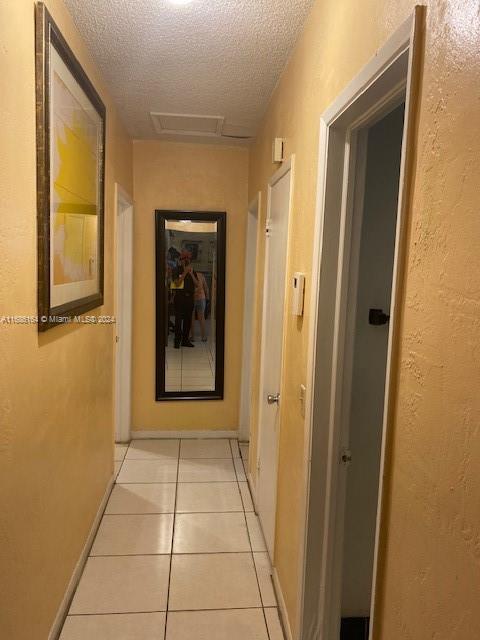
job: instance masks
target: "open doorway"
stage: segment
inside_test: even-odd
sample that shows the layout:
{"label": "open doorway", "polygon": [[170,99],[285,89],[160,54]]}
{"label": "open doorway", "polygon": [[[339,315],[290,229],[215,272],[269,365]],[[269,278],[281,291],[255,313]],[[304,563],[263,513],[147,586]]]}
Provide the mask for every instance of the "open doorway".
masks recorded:
{"label": "open doorway", "polygon": [[336,541],[344,547],[337,552],[342,559],[341,592],[341,640],[368,640],[375,546],[375,537],[381,456],[385,382],[388,352],[389,325],[395,245],[402,139],[403,135],[404,107],[403,102],[378,121],[362,129],[358,137],[356,195],[354,199],[346,313],[346,339],[344,359],[344,371],[340,403],[343,436],[341,445],[342,467],[344,473],[342,495],[339,499],[344,501],[343,516],[339,514],[341,532]]}
{"label": "open doorway", "polygon": [[120,443],[130,441],[131,413],[131,382],[132,336],[133,257],[133,201],[117,183],[115,187],[116,219],[116,246],[115,311],[116,322],[115,329],[116,355],[115,364],[115,442]]}
{"label": "open doorway", "polygon": [[244,443],[248,443],[250,439],[251,401],[252,342],[254,315],[254,300],[256,288],[256,279],[258,227],[261,193],[259,192],[248,208],[245,261],[243,340],[242,371],[239,431],[239,440]]}
{"label": "open doorway", "polygon": [[309,391],[306,406],[307,438],[306,459],[311,461],[307,478],[305,547],[301,574],[300,637],[304,640],[369,640],[374,624],[378,550],[381,533],[382,492],[389,417],[393,348],[398,322],[407,197],[409,188],[408,171],[412,156],[414,109],[420,55],[419,35],[424,13],[418,7],[410,19],[399,29],[321,117],[317,219],[312,293],[313,323],[310,336]]}

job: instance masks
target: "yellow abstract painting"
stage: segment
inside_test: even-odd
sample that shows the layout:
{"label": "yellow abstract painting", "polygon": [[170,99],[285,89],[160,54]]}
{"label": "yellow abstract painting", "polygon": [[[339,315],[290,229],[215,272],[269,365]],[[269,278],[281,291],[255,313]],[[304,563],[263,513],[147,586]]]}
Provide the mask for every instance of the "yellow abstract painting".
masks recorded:
{"label": "yellow abstract painting", "polygon": [[90,112],[79,101],[67,86],[58,73],[53,73],[53,83],[54,109],[52,114],[53,134],[52,165],[52,241],[53,274],[52,285],[58,285],[96,279],[97,273],[98,235],[97,231],[98,211],[98,125],[93,108]]}

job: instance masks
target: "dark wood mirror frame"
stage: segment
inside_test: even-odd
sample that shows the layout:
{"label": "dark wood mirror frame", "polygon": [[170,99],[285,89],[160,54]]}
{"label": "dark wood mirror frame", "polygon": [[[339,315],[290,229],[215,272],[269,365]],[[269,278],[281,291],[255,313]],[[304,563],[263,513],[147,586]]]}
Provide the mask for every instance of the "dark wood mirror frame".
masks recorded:
{"label": "dark wood mirror frame", "polygon": [[[226,253],[226,212],[155,210],[156,271],[156,401],[193,400],[221,400],[224,396],[224,347],[225,325],[225,275]],[[179,221],[187,219],[198,222],[217,222],[217,245],[216,258],[217,262],[216,299],[216,328],[215,332],[216,340],[215,363],[215,387],[213,391],[165,391],[165,353],[167,332],[165,326],[167,314],[165,289],[166,267],[165,224],[167,220]]]}

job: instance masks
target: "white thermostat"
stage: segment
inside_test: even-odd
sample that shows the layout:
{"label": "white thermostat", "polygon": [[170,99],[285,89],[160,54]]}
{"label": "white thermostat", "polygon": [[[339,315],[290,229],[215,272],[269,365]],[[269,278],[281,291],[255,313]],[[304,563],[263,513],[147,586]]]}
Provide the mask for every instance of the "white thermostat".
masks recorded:
{"label": "white thermostat", "polygon": [[293,278],[292,282],[293,286],[292,305],[292,311],[293,315],[299,316],[303,316],[304,300],[305,274],[297,272],[293,274]]}

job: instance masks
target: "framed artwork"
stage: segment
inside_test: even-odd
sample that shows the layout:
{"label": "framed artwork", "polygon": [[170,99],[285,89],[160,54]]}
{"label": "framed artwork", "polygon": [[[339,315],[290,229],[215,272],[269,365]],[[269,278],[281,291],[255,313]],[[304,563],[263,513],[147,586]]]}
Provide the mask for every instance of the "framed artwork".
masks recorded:
{"label": "framed artwork", "polygon": [[39,2],[36,6],[36,81],[37,149],[38,312],[38,331],[44,331],[73,317],[103,304],[104,254],[104,190],[106,113],[105,106],[44,5]]}

